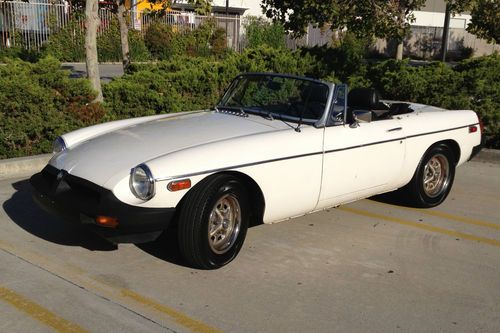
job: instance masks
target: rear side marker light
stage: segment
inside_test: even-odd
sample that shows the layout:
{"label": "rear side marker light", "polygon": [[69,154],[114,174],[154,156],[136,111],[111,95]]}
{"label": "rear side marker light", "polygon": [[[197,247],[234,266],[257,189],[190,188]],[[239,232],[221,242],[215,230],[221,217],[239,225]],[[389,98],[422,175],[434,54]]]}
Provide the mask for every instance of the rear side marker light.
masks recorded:
{"label": "rear side marker light", "polygon": [[119,223],[117,218],[115,218],[107,216],[97,216],[95,220],[96,224],[100,226],[111,228],[115,228],[117,227]]}
{"label": "rear side marker light", "polygon": [[167,189],[172,192],[190,188],[191,187],[191,183],[190,179],[185,179],[181,180],[175,181],[170,182],[167,186]]}
{"label": "rear side marker light", "polygon": [[469,126],[469,133],[474,133],[478,131],[478,129],[476,125],[471,125],[473,126]]}

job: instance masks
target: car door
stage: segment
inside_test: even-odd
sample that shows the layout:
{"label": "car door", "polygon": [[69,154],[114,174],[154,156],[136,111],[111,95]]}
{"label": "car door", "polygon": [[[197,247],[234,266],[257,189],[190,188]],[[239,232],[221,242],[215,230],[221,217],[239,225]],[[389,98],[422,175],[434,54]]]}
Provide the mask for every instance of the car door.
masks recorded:
{"label": "car door", "polygon": [[404,130],[398,119],[379,120],[368,122],[361,122],[349,125],[346,120],[347,104],[347,85],[337,85],[331,110],[331,115],[324,132],[323,155],[323,166],[322,183],[318,209],[350,201],[375,194],[392,188],[396,183],[402,169],[405,152],[405,145]]}

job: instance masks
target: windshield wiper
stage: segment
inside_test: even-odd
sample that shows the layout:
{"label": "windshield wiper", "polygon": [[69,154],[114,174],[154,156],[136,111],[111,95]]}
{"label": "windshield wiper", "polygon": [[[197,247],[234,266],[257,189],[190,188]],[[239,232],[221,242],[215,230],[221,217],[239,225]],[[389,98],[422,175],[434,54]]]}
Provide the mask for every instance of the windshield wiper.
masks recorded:
{"label": "windshield wiper", "polygon": [[306,108],[301,108],[300,114],[299,116],[299,120],[297,126],[293,129],[297,132],[301,132],[300,127],[302,125],[304,109]]}

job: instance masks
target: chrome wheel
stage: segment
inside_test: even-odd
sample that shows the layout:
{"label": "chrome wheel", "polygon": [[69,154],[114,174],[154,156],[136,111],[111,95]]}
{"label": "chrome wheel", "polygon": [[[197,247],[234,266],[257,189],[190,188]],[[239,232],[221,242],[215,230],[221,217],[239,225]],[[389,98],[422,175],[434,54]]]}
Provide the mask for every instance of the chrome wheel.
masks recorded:
{"label": "chrome wheel", "polygon": [[240,231],[241,221],[241,210],[240,205],[236,197],[231,194],[226,194],[219,199],[215,204],[209,216],[208,233],[208,241],[211,249],[214,253],[221,254],[226,253],[234,244]]}
{"label": "chrome wheel", "polygon": [[423,188],[426,195],[432,198],[439,196],[442,192],[446,190],[448,186],[450,178],[450,168],[448,160],[444,155],[440,154],[436,154],[429,159],[424,168],[423,177]]}

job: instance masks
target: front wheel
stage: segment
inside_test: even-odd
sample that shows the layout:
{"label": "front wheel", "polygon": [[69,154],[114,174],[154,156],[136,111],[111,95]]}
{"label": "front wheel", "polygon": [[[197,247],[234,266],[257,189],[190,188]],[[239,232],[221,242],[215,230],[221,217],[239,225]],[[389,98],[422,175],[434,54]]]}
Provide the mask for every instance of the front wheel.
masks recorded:
{"label": "front wheel", "polygon": [[238,179],[230,175],[224,174],[218,174],[210,177],[200,183],[187,194],[179,216],[178,231],[179,247],[183,256],[192,266],[204,269],[214,269],[226,265],[236,257],[242,247],[247,231],[249,219],[249,204],[246,189]]}
{"label": "front wheel", "polygon": [[424,208],[428,208],[436,206],[443,202],[449,193],[453,183],[455,172],[455,158],[453,153],[447,145],[442,144],[430,147],[421,160],[410,183],[403,188],[412,206]]}

